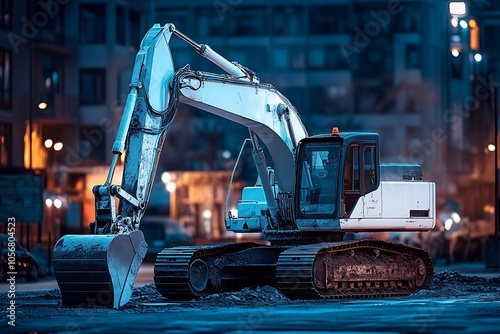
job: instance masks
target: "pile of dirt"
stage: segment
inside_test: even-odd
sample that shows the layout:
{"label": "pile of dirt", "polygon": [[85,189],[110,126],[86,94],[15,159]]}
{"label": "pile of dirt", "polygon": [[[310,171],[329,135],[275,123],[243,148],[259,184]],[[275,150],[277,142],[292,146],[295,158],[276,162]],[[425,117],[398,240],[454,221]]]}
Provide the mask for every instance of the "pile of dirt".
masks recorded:
{"label": "pile of dirt", "polygon": [[157,302],[163,302],[167,300],[159,293],[154,284],[148,284],[141,287],[135,288],[134,288],[131,300],[144,303]]}
{"label": "pile of dirt", "polygon": [[479,293],[492,294],[492,296],[500,298],[500,278],[489,278],[478,276],[467,276],[463,275],[458,272],[452,272],[444,271],[435,275],[428,290],[423,290],[411,296],[412,298],[431,297],[446,297],[444,298],[457,297]]}
{"label": "pile of dirt", "polygon": [[218,304],[220,303],[229,306],[240,306],[274,305],[289,302],[289,299],[275,288],[270,286],[263,286],[265,287],[245,288],[241,291],[233,292],[226,292],[217,294],[213,294],[202,297],[200,300],[205,302]]}

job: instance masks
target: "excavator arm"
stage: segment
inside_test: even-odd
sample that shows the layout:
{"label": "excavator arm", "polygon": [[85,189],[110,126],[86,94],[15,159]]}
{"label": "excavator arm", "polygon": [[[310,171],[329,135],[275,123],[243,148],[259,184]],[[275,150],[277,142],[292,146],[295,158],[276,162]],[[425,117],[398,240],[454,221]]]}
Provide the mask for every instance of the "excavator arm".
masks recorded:
{"label": "excavator arm", "polygon": [[[179,102],[193,106],[245,126],[263,142],[273,159],[277,183],[282,192],[292,192],[295,178],[295,151],[298,141],[308,136],[296,110],[290,102],[271,85],[259,83],[257,78],[237,65],[228,62],[205,45],[201,46],[190,40],[171,25],[160,26],[156,24],[145,36],[136,60],[129,94],[113,149],[113,160],[108,178],[105,184],[94,188],[96,199],[96,224],[93,229],[92,233],[108,232],[108,225],[112,233],[136,230],[146,207],[162,147],[169,126],[175,116]],[[225,75],[192,71],[184,67],[175,72],[168,43],[173,33],[177,33],[203,55],[229,73]],[[125,137],[128,140],[121,188],[110,184],[118,156],[124,152]],[[119,197],[121,201],[117,217],[114,216],[113,197]],[[258,145],[255,139],[253,144]]]}
{"label": "excavator arm", "polygon": [[[104,184],[94,186],[96,221],[90,224],[90,236],[68,235],[61,238],[54,248],[54,265],[56,276],[62,295],[63,304],[82,305],[91,300],[101,305],[108,305],[119,308],[130,299],[134,281],[147,249],[139,224],[146,209],[163,143],[169,127],[175,116],[179,102],[190,105],[246,126],[249,130],[254,150],[254,159],[263,187],[269,212],[270,226],[274,225],[277,219],[276,201],[269,180],[264,155],[258,139],[266,146],[274,162],[278,187],[284,192],[292,192],[295,178],[295,152],[298,142],[308,136],[296,110],[288,100],[270,85],[260,83],[251,71],[225,59],[205,45],[199,45],[178,31],[170,24],[163,26],[156,24],[146,33],[136,58],[128,96],[112,150],[113,156],[108,176]],[[197,52],[223,69],[228,74],[216,74],[190,71],[187,66],[175,71],[169,46],[171,35],[175,34],[195,48]],[[111,184],[121,154],[126,154],[121,186]],[[120,200],[119,209],[115,208],[116,198]]]}

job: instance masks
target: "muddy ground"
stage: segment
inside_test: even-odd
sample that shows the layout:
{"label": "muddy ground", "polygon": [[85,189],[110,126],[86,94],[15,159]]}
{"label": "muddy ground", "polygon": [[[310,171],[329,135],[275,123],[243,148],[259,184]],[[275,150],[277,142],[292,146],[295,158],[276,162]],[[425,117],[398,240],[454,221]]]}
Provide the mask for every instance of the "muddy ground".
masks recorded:
{"label": "muddy ground", "polygon": [[[187,332],[242,333],[261,332],[261,325],[268,329],[276,326],[282,331],[316,328],[316,331],[339,329],[329,322],[335,313],[336,325],[344,324],[344,331],[352,326],[352,321],[346,321],[346,317],[337,318],[340,312],[353,308],[349,315],[359,312],[359,321],[364,327],[363,332],[374,329],[383,330],[394,329],[390,324],[395,317],[405,317],[410,313],[419,317],[425,316],[426,322],[425,328],[419,323],[409,318],[394,320],[401,328],[395,332],[429,332],[428,329],[433,328],[432,332],[446,331],[451,328],[446,323],[455,316],[465,323],[461,328],[472,333],[483,332],[500,333],[500,277],[490,278],[474,276],[464,276],[457,272],[444,272],[435,275],[429,289],[410,296],[376,300],[308,301],[291,301],[274,288],[269,286],[207,296],[199,300],[184,302],[169,301],[158,293],[152,284],[135,289],[131,301],[121,310],[107,309],[91,307],[83,308],[62,308],[58,289],[42,292],[16,293],[16,327],[6,326],[8,299],[3,297],[0,302],[2,324],[0,331],[10,333],[36,331],[40,333],[87,333],[108,332],[124,326],[122,332],[135,332],[140,329],[124,324],[142,323],[140,330],[145,326],[160,332]],[[248,326],[248,321],[242,320],[253,314],[255,318],[250,331],[241,326]],[[324,323],[316,321],[310,325],[305,324],[317,316],[321,320],[326,316]],[[292,325],[297,319],[304,323],[303,327]],[[495,321],[499,326],[490,328],[489,321]],[[461,313],[473,317],[468,322]],[[175,327],[168,319],[176,318]],[[479,321],[482,327],[475,326],[474,321]],[[282,319],[275,324],[273,319]],[[453,332],[461,332],[454,328]],[[417,311],[423,307],[424,311]]]}

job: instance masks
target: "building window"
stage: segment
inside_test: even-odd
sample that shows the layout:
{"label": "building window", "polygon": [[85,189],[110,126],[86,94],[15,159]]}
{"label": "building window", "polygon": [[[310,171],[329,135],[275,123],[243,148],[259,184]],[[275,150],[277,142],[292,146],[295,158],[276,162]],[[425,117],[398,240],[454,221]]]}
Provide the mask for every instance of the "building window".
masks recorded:
{"label": "building window", "polygon": [[80,42],[87,44],[101,44],[106,43],[106,4],[88,4],[80,6]]}
{"label": "building window", "polygon": [[277,47],[273,49],[273,61],[275,69],[303,69],[305,65],[305,59],[304,52],[296,47],[292,46],[288,47]]}
{"label": "building window", "polygon": [[405,47],[405,68],[410,69],[418,69],[420,66],[420,45],[408,44]]}
{"label": "building window", "polygon": [[217,12],[213,10],[210,6],[209,8],[199,8],[196,12],[197,29],[197,33],[201,36],[214,36],[219,37],[225,35],[226,28],[225,27],[226,20],[222,20],[217,16]]}
{"label": "building window", "polygon": [[0,167],[7,167],[11,166],[12,160],[11,162],[12,152],[12,125],[0,122]]}
{"label": "building window", "polygon": [[0,28],[4,28],[9,29],[11,26],[12,6],[12,0],[0,0]]}
{"label": "building window", "polygon": [[385,36],[381,36],[372,40],[362,51],[357,54],[353,55],[354,62],[353,63],[353,68],[355,75],[366,78],[382,78],[387,76],[387,73],[391,73],[394,69],[394,57],[392,56],[394,52],[394,45],[391,41],[391,38]]}
{"label": "building window", "polygon": [[12,90],[11,89],[11,55],[10,51],[4,50],[0,50],[0,108],[10,109],[11,105]]}
{"label": "building window", "polygon": [[101,105],[105,103],[106,89],[105,81],[106,81],[105,69],[81,69],[80,72],[80,105]]}
{"label": "building window", "polygon": [[140,13],[134,10],[129,9],[130,34],[130,42],[132,46],[137,48],[138,50],[139,48],[141,43],[142,37],[141,21],[141,17]]}
{"label": "building window", "polygon": [[116,43],[121,45],[125,45],[126,43],[126,24],[125,7],[122,5],[117,5],[116,10]]}
{"label": "building window", "polygon": [[52,54],[44,53],[41,58],[42,66],[42,73],[40,86],[40,94],[38,103],[43,102],[47,103],[49,106],[53,105],[56,96],[62,93],[62,85],[61,81],[63,77],[64,60],[60,57],[56,56]]}
{"label": "building window", "polygon": [[[80,128],[79,143],[79,151],[83,166],[84,165],[92,165],[101,164],[105,162],[106,154],[106,149],[105,134],[100,126],[88,126]],[[96,140],[97,137],[100,140]]]}
{"label": "building window", "polygon": [[[64,26],[64,13],[65,6],[58,5],[54,0],[54,2],[48,1],[40,1],[35,4],[34,13],[48,13],[48,18],[47,22],[43,26],[36,35],[36,40],[47,42],[53,44],[64,45],[64,36],[63,32]],[[30,12],[28,17],[33,17]]]}
{"label": "building window", "polygon": [[236,10],[229,15],[230,20],[229,25],[229,33],[234,36],[250,36],[263,35],[268,33],[267,25],[267,12],[265,7],[247,7]]}
{"label": "building window", "polygon": [[335,69],[339,70],[344,69],[349,69],[349,64],[346,60],[344,56],[341,48],[337,45],[318,45],[316,46],[311,46],[308,51],[308,68],[320,70],[325,69]]}
{"label": "building window", "polygon": [[303,35],[305,32],[303,26],[303,8],[296,6],[278,6],[273,8],[273,33],[276,35]]}
{"label": "building window", "polygon": [[309,11],[309,29],[311,34],[316,35],[348,33],[349,25],[349,7],[345,5],[335,6],[328,5],[328,6],[320,5],[322,6],[310,6]]}
{"label": "building window", "polygon": [[[422,20],[421,16],[422,10],[421,4],[413,3],[406,3],[401,8],[405,9],[399,14],[393,14],[391,19],[394,21],[395,29],[398,33],[419,33],[421,30]],[[427,21],[430,13],[426,13]]]}
{"label": "building window", "polygon": [[[358,29],[351,28],[350,33],[354,36],[359,35],[362,33],[368,36],[381,35],[387,35],[393,33],[397,28],[396,23],[400,17],[397,11],[393,15],[388,10],[387,3],[383,4],[373,3],[361,3],[353,5],[352,22],[352,27],[357,27]],[[406,14],[407,8],[405,3],[404,7]],[[387,19],[385,15],[390,15]]]}
{"label": "building window", "polygon": [[387,87],[380,81],[375,80],[374,83],[364,85],[360,85],[356,88],[355,109],[357,113],[362,114],[377,114],[388,113],[393,112],[394,108],[394,100],[389,100],[385,98],[391,94],[391,87]]}

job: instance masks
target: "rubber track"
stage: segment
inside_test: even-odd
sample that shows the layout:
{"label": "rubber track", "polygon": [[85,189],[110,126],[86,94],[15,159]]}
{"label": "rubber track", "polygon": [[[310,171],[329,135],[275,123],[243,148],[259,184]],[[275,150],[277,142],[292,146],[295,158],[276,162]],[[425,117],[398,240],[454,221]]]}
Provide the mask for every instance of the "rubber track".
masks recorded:
{"label": "rubber track", "polygon": [[[406,295],[414,293],[427,286],[432,279],[434,272],[432,261],[428,254],[423,250],[403,245],[374,240],[364,240],[360,241],[346,241],[330,243],[316,244],[300,246],[288,249],[280,255],[277,266],[277,287],[291,299],[315,299],[319,298],[328,299],[358,298],[358,299],[378,297],[385,297]],[[427,272],[425,281],[422,287],[412,289],[406,286],[399,289],[392,288],[385,291],[381,286],[374,289],[364,287],[340,291],[336,294],[323,294],[315,288],[314,284],[313,271],[314,261],[319,253],[335,251],[344,251],[359,248],[376,248],[394,253],[415,256],[422,259],[426,267]]]}
{"label": "rubber track", "polygon": [[256,243],[232,243],[228,244],[222,244],[191,246],[183,246],[163,249],[158,255],[154,267],[154,280],[157,290],[165,297],[169,299],[182,300],[190,300],[199,296],[195,295],[192,290],[189,283],[189,268],[192,261],[197,258],[221,255],[228,253],[238,252],[249,248],[263,246]]}

